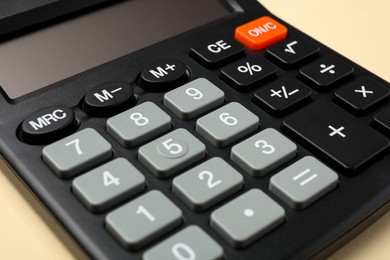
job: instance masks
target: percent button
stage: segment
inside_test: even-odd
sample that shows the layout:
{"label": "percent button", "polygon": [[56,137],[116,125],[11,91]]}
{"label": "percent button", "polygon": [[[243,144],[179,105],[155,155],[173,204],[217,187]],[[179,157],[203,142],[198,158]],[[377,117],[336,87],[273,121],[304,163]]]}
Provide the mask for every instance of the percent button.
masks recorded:
{"label": "percent button", "polygon": [[277,71],[275,67],[263,58],[258,56],[248,56],[248,57],[222,68],[221,73],[221,78],[229,84],[235,88],[240,91],[245,91],[250,89],[254,87],[259,83],[266,81],[272,77],[276,76]]}

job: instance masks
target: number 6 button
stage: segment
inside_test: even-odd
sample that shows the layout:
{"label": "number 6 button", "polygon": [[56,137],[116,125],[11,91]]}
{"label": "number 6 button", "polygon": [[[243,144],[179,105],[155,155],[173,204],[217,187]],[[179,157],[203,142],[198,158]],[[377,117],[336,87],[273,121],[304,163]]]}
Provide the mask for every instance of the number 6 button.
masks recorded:
{"label": "number 6 button", "polygon": [[62,178],[69,178],[110,158],[112,154],[111,145],[100,135],[93,129],[87,128],[45,147],[42,152],[42,158],[43,160],[55,174]]}
{"label": "number 6 button", "polygon": [[297,148],[295,144],[274,129],[268,128],[238,144],[233,147],[231,153],[231,159],[249,174],[255,177],[259,177],[264,175],[286,162],[294,158]]}

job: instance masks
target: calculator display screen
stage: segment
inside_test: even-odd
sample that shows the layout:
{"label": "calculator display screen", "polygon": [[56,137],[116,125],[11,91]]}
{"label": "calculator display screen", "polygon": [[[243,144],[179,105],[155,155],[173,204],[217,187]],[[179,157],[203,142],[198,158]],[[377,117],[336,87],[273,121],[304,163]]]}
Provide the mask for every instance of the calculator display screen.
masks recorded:
{"label": "calculator display screen", "polygon": [[0,84],[10,98],[16,98],[86,70],[180,33],[230,14],[228,9],[218,0],[128,0],[71,20],[66,21],[5,42],[0,43]]}

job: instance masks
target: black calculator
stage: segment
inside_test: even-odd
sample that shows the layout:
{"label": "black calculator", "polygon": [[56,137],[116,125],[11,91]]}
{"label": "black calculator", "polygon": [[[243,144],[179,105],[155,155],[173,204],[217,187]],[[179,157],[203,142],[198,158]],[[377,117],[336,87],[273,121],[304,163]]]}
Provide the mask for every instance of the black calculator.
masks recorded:
{"label": "black calculator", "polygon": [[35,195],[91,259],[168,259],[179,260],[212,259],[292,259],[325,258],[390,209],[390,87],[389,83],[296,29],[269,12],[255,0],[211,0],[37,1],[28,5],[22,0],[4,2],[0,22],[0,150],[2,158],[18,177]]}

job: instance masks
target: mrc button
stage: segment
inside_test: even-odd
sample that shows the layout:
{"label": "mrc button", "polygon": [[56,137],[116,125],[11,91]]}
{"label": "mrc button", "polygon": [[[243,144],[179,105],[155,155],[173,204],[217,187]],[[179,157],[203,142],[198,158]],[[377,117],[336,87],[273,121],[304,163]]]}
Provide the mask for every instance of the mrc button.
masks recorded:
{"label": "mrc button", "polygon": [[24,120],[21,126],[21,136],[23,141],[34,144],[42,144],[49,143],[53,141],[57,140],[73,132],[77,129],[77,122],[75,118],[75,115],[72,109],[67,107],[61,106],[54,106],[52,107],[44,108],[32,114]]}
{"label": "mrc button", "polygon": [[265,48],[275,43],[285,39],[287,35],[287,28],[273,19],[267,16],[264,16],[236,28],[235,33],[235,39],[245,45],[249,48],[255,50],[260,50]]}
{"label": "mrc button", "polygon": [[142,88],[148,91],[153,92],[162,92],[168,90],[186,83],[189,77],[189,73],[185,64],[181,61],[172,59],[166,60],[161,60],[151,64],[143,69],[140,75],[140,84]]}
{"label": "mrc button", "polygon": [[125,110],[135,104],[136,99],[134,95],[134,90],[132,86],[128,83],[120,81],[113,81],[111,82],[107,82],[99,85],[94,88],[87,93],[84,100],[83,108],[88,115],[99,117],[103,117],[113,115]]}

